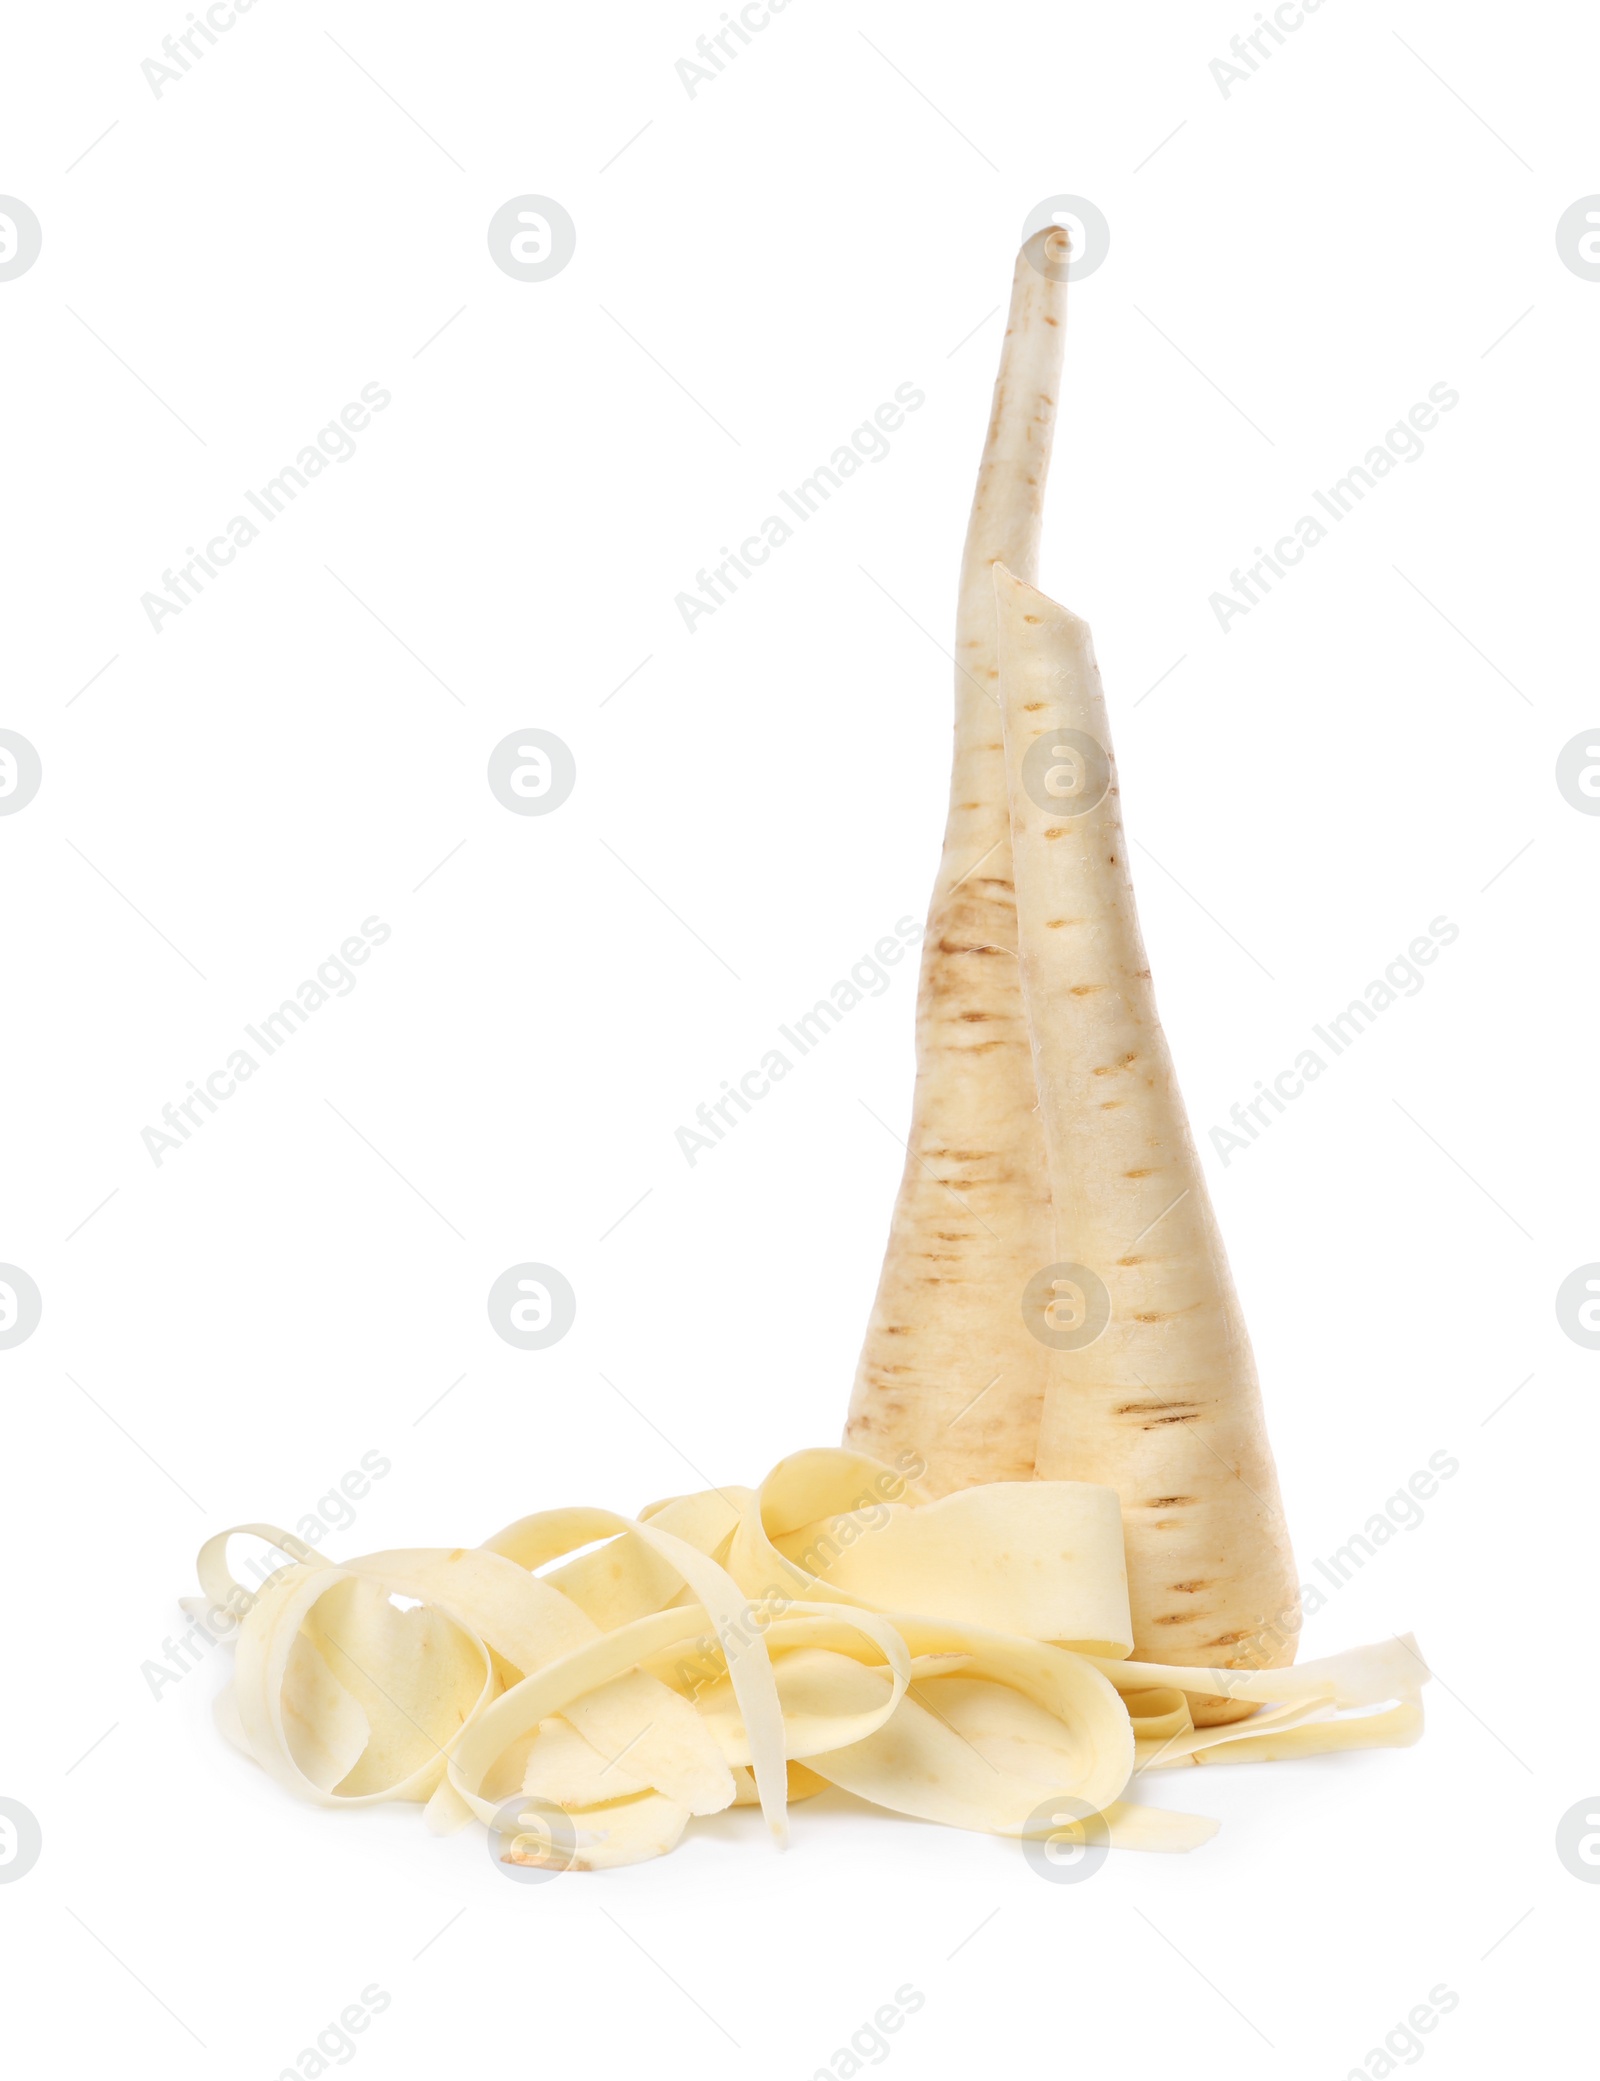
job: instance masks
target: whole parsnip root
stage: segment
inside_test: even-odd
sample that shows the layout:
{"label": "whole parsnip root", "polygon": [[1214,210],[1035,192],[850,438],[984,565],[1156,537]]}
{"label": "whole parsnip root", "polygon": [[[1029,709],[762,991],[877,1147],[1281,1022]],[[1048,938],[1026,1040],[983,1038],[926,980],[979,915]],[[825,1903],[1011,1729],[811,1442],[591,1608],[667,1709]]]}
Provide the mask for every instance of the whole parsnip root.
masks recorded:
{"label": "whole parsnip root", "polygon": [[[1265,1667],[1291,1660],[1299,1618],[1297,1583],[1248,1339],[1156,1008],[1134,901],[1108,720],[1088,625],[1000,566],[994,569],[1020,970],[1053,1203],[1054,1239],[1024,1310],[1051,1361],[1034,1470],[1036,1477],[1108,1484],[1122,1499],[1135,1655],[1170,1664]],[[1235,1717],[1248,1707],[1194,1699],[1196,1722]],[[1018,1290],[991,1296],[996,1311],[1018,1307]]]}
{"label": "whole parsnip root", "polygon": [[917,1077],[906,1163],[880,1283],[859,1365],[844,1442],[865,1453],[917,1452],[935,1495],[981,1482],[1031,1477],[1048,1361],[1009,1299],[1048,1254],[1050,1203],[1028,1038],[1019,986],[991,571],[998,559],[1029,578],[1035,570],[1063,347],[1065,235],[1053,229],[1036,235],[1016,260],[1008,326],[963,558],[956,642],[954,762],[944,850],[928,917],[917,1013]]}
{"label": "whole parsnip root", "polygon": [[[1135,1623],[1141,1651],[1160,1661],[1260,1669],[1293,1659],[1299,1599],[1246,1335],[1156,1016],[1118,826],[1114,765],[1086,628],[1035,594],[1044,614],[1015,604],[1034,576],[1064,337],[1066,235],[1047,230],[1019,254],[993,412],[966,543],[957,628],[955,761],[944,854],[931,908],[918,1006],[917,1077],[907,1163],[844,1435],[858,1451],[916,1453],[934,1495],[979,1482],[1070,1476],[1115,1486],[1126,1514]],[[1047,817],[1029,791],[1023,761],[1044,730],[1081,727],[1104,748],[1088,762],[1110,785],[1088,815]],[[1093,1300],[1052,1274],[1084,1265],[1109,1321],[1089,1344],[1061,1331],[1064,1307]],[[1249,1708],[1197,1695],[1195,1719],[1216,1724]]]}

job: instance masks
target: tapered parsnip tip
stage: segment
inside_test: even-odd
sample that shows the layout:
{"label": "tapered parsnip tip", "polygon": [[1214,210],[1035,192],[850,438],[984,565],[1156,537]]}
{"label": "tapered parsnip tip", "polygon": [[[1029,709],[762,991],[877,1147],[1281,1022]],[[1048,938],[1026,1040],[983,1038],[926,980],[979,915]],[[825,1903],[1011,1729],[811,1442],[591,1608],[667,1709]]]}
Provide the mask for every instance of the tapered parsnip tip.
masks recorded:
{"label": "tapered parsnip tip", "polygon": [[1027,626],[1045,625],[1065,632],[1081,641],[1089,635],[1088,624],[1068,608],[1015,575],[1000,560],[996,560],[992,568],[997,611],[1002,619],[1002,628],[1011,617]]}
{"label": "tapered parsnip tip", "polygon": [[1073,255],[1070,235],[1062,226],[1052,224],[1038,231],[1024,243],[1020,253],[1039,274],[1054,282],[1066,282],[1067,270]]}

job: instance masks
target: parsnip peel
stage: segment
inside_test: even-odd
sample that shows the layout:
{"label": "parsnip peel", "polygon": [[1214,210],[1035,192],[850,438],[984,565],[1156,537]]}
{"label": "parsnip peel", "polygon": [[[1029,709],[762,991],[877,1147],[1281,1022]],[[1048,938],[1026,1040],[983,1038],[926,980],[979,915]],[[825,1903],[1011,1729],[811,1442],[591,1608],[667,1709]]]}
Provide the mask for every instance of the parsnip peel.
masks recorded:
{"label": "parsnip peel", "polygon": [[[928,1501],[900,1472],[853,1452],[820,1448],[784,1459],[758,1488],[715,1490],[654,1503],[633,1520],[595,1508],[549,1511],[521,1520],[476,1549],[396,1550],[336,1564],[268,1524],[237,1528],[299,1557],[251,1594],[229,1572],[227,1532],[201,1549],[200,1583],[212,1614],[243,1611],[233,1686],[217,1710],[221,1728],[293,1795],[330,1807],[410,1800],[437,1833],[496,1816],[520,1796],[568,1816],[570,1843],[508,1850],[507,1861],[590,1870],[636,1862],[673,1848],[693,1816],[759,1802],[775,1839],[785,1841],[788,1805],[830,1784],[898,1813],[1017,1839],[1049,1830],[1052,1804],[1101,1815],[1113,1846],[1183,1851],[1209,1839],[1214,1822],[1134,1804],[1124,1795],[1142,1771],[1189,1763],[1263,1760],[1416,1740],[1425,1667],[1412,1641],[1387,1643],[1284,1670],[1174,1668],[1132,1660],[1121,1518],[1113,1489],[1079,1482],[995,1483]],[[1196,1728],[1188,1697],[1227,1697],[1253,1717]]]}

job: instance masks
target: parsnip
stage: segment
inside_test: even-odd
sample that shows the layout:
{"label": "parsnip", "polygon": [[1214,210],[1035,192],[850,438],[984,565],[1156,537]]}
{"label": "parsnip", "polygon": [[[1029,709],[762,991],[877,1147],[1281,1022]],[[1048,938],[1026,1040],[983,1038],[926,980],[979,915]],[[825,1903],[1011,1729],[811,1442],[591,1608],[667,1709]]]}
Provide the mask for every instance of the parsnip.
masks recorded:
{"label": "parsnip", "polygon": [[[1126,1517],[1133,1612],[1140,1650],[1159,1660],[1266,1667],[1292,1657],[1299,1603],[1249,1345],[1154,1009],[1121,841],[1108,735],[1086,629],[1058,607],[1036,617],[1016,600],[1034,576],[1064,331],[1063,233],[1044,232],[1017,259],[1008,329],[961,575],[954,772],[945,846],[926,939],[917,1028],[918,1070],[907,1164],[845,1432],[847,1444],[883,1456],[915,1450],[936,1496],[974,1483],[1065,1476],[1115,1487]],[[1022,783],[1022,762],[1043,729],[1082,728],[1106,746],[1088,761],[1112,784],[1084,817],[1050,819]],[[1036,1335],[1041,1308],[1063,1300],[1031,1283],[1065,1262],[1089,1264],[1110,1324],[1097,1344],[1066,1353]],[[1236,1708],[1197,1699],[1195,1714],[1215,1722]],[[999,583],[1005,650],[990,591]]]}
{"label": "parsnip", "polygon": [[811,1449],[780,1462],[762,1484],[668,1498],[630,1518],[583,1506],[524,1517],[477,1549],[401,1549],[338,1565],[270,1524],[239,1526],[296,1558],[251,1593],[232,1577],[225,1531],[200,1550],[199,1630],[241,1621],[235,1676],[218,1724],[291,1793],[329,1807],[412,1800],[436,1832],[513,1813],[527,1832],[499,1861],[592,1872],[669,1851],[693,1817],[757,1803],[781,1845],[788,1805],[832,1784],[897,1812],[1039,1843],[1096,1812],[1111,1846],[1185,1852],[1217,1825],[1122,1799],[1140,1771],[1413,1742],[1427,1670],[1409,1636],[1288,1671],[1299,1617],[1295,1579],[1248,1341],[1156,1011],[1129,878],[1110,734],[1087,626],[1032,587],[1061,353],[1065,234],[1047,231],[1018,257],[1005,349],[962,569],[954,783],[918,1003],[919,1074],[908,1163],[848,1426],[856,1450]]}
{"label": "parsnip", "polygon": [[964,552],[956,635],[954,758],[946,837],[926,930],[917,1015],[917,1074],[907,1158],[876,1298],[857,1372],[845,1443],[885,1459],[908,1447],[924,1460],[927,1487],[937,1495],[983,1481],[1030,1479],[1047,1368],[1045,1355],[1002,1295],[1009,1297],[1046,1257],[1051,1207],[1016,960],[1016,930],[1000,719],[991,568],[998,559],[1026,577],[1034,575],[1061,366],[1065,314],[1064,233],[1038,233],[1016,260],[1007,331]]}
{"label": "parsnip", "polygon": [[[1246,1331],[1156,1008],[1133,896],[1110,731],[1088,625],[1000,566],[994,572],[1023,1004],[1031,1040],[1054,1213],[1054,1241],[1036,1266],[1027,1312],[1052,1361],[1034,1465],[1037,1477],[1108,1484],[1121,1498],[1136,1656],[1168,1664],[1265,1666],[1291,1659],[1298,1620],[1297,1584]],[[1207,1701],[1204,1718],[1229,1717],[1228,1705]],[[992,1297],[996,1308],[1018,1306],[1016,1293]]]}

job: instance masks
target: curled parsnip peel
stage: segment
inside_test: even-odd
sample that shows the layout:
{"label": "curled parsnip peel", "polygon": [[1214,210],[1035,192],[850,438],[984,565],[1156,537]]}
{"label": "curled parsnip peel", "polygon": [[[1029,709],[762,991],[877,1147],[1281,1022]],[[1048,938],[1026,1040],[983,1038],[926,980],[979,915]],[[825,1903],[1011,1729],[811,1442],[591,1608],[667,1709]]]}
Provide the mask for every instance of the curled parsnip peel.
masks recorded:
{"label": "curled parsnip peel", "polygon": [[[477,1549],[396,1549],[336,1565],[268,1523],[237,1528],[301,1557],[247,1593],[228,1569],[229,1532],[207,1541],[198,1561],[205,1610],[243,1612],[233,1685],[218,1707],[222,1729],[293,1795],[329,1807],[397,1800],[425,1804],[434,1831],[494,1818],[519,1796],[565,1812],[572,1836],[559,1868],[603,1870],[670,1850],[693,1816],[758,1803],[781,1844],[789,1805],[831,1785],[903,1814],[1012,1838],[1048,1834],[1068,1819],[1099,1813],[1112,1846],[1186,1851],[1215,1833],[1214,1821],[1133,1804],[1125,1794],[1142,1770],[1203,1761],[1259,1760],[1415,1740],[1426,1670],[1413,1642],[1399,1641],[1287,1670],[1247,1673],[1134,1661],[1120,1518],[1112,1489],[1068,1481],[992,1484],[930,1500],[894,1469],[854,1452],[818,1449],[784,1459],[758,1488],[713,1490],[656,1503],[635,1519],[584,1507],[525,1517]],[[1213,1697],[1254,1716],[1227,1727],[1195,1727],[1189,1696]],[[518,1838],[507,1861],[545,1863],[555,1856]]]}
{"label": "curled parsnip peel", "polygon": [[1121,1497],[1136,1650],[1170,1663],[1227,1664],[1244,1644],[1270,1663],[1285,1659],[1299,1625],[1298,1589],[1249,1341],[1157,1010],[1134,898],[1109,721],[1088,625],[998,564],[993,575],[1000,633],[1002,702],[1019,927],[1019,962],[1051,1181],[1055,1263],[1079,1267],[1066,1280],[1105,1295],[1105,1323],[1091,1339],[1063,1335],[1053,1350],[1035,1465],[1039,1477],[1109,1484]]}

